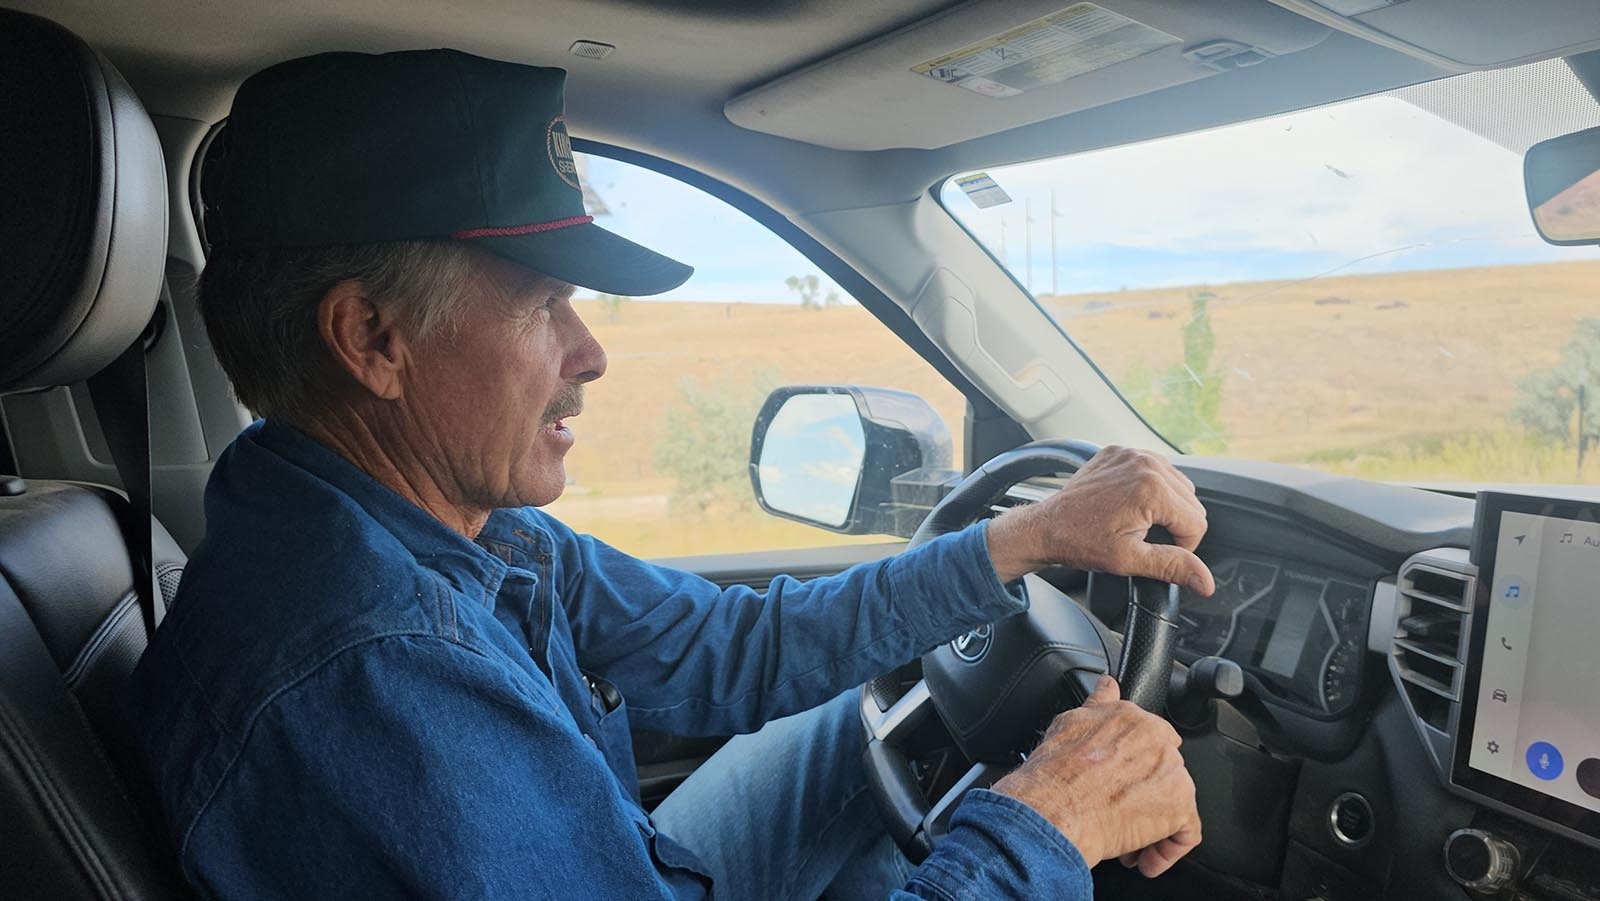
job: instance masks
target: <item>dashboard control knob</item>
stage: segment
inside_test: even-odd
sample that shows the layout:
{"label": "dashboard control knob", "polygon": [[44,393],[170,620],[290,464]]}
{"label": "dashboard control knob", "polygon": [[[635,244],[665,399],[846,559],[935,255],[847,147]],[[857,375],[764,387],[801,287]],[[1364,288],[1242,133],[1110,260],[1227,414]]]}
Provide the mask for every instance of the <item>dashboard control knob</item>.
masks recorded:
{"label": "dashboard control knob", "polygon": [[1498,892],[1510,886],[1516,874],[1519,862],[1519,855],[1515,847],[1507,841],[1482,830],[1474,829],[1458,829],[1447,838],[1444,848],[1445,866],[1452,879],[1465,888],[1482,892]]}
{"label": "dashboard control knob", "polygon": [[1235,661],[1216,656],[1199,658],[1181,674],[1174,670],[1168,695],[1167,713],[1176,725],[1187,728],[1198,728],[1210,722],[1214,715],[1214,700],[1219,699],[1231,699],[1239,697],[1245,689],[1243,670]]}
{"label": "dashboard control knob", "polygon": [[1335,798],[1329,809],[1329,826],[1335,840],[1343,847],[1351,850],[1364,847],[1372,838],[1377,826],[1376,816],[1370,803],[1363,795],[1355,792],[1346,792]]}

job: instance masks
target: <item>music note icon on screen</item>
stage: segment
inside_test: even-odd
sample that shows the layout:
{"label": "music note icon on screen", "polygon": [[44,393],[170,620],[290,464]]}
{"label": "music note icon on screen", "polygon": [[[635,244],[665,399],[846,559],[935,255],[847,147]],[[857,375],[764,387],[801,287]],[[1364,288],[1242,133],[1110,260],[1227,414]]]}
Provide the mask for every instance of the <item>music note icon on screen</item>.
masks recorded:
{"label": "music note icon on screen", "polygon": [[1569,544],[1573,543],[1573,539],[1574,537],[1572,532],[1565,532],[1560,540],[1560,544]]}
{"label": "music note icon on screen", "polygon": [[1505,591],[1504,596],[1507,599],[1515,599],[1520,598],[1520,585],[1514,584],[1508,586]]}

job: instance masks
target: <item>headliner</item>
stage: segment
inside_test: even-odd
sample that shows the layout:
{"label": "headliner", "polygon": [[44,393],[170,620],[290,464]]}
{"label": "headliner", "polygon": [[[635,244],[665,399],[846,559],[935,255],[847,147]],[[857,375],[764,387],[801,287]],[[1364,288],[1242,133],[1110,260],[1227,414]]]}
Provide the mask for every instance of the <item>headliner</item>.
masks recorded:
{"label": "headliner", "polygon": [[[245,76],[272,62],[324,50],[388,50],[447,45],[483,55],[569,68],[569,124],[576,135],[653,153],[714,174],[792,214],[909,200],[952,172],[1138,140],[1230,122],[1409,84],[1449,74],[1435,63],[1336,31],[1313,47],[1261,64],[931,150],[841,151],[738,128],[724,116],[724,103],[750,89],[959,4],[936,0],[860,3],[853,0],[593,0],[452,0],[446,3],[385,0],[283,0],[273,3],[161,0],[107,4],[86,0],[10,0],[15,6],[58,20],[107,54],[124,72],[154,114],[214,122],[225,116],[233,91]],[[566,52],[576,39],[604,41],[619,49],[603,62],[576,58]],[[1268,0],[1232,0],[1212,5],[1219,15]]]}

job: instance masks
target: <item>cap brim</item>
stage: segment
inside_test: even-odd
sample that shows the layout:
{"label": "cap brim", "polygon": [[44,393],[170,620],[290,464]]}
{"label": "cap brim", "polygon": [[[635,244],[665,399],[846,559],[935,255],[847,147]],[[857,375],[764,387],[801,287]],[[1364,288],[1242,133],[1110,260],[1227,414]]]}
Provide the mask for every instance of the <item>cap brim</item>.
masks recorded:
{"label": "cap brim", "polygon": [[608,294],[642,296],[663,293],[681,285],[694,273],[691,267],[658,253],[591,223],[521,235],[492,235],[466,238],[472,244],[540,272],[581,287]]}

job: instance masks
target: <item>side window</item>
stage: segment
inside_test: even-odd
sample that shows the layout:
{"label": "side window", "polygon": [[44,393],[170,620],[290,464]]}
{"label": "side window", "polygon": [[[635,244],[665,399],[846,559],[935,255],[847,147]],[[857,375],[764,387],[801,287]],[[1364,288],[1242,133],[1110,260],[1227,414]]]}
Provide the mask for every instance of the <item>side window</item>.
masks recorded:
{"label": "side window", "polygon": [[768,393],[779,386],[853,384],[891,388],[918,394],[932,405],[955,436],[959,436],[965,400],[952,385],[798,251],[742,212],[692,186],[648,169],[594,155],[579,155],[589,209],[599,225],[695,266],[695,275],[680,289],[656,297],[628,298],[580,293],[574,304],[608,354],[608,373],[587,387],[584,415],[571,422],[578,441],[567,457],[568,490],[547,510],[570,525],[640,557],[662,557],[884,541],[887,536],[837,534],[763,513],[754,498],[748,464],[753,423]]}

